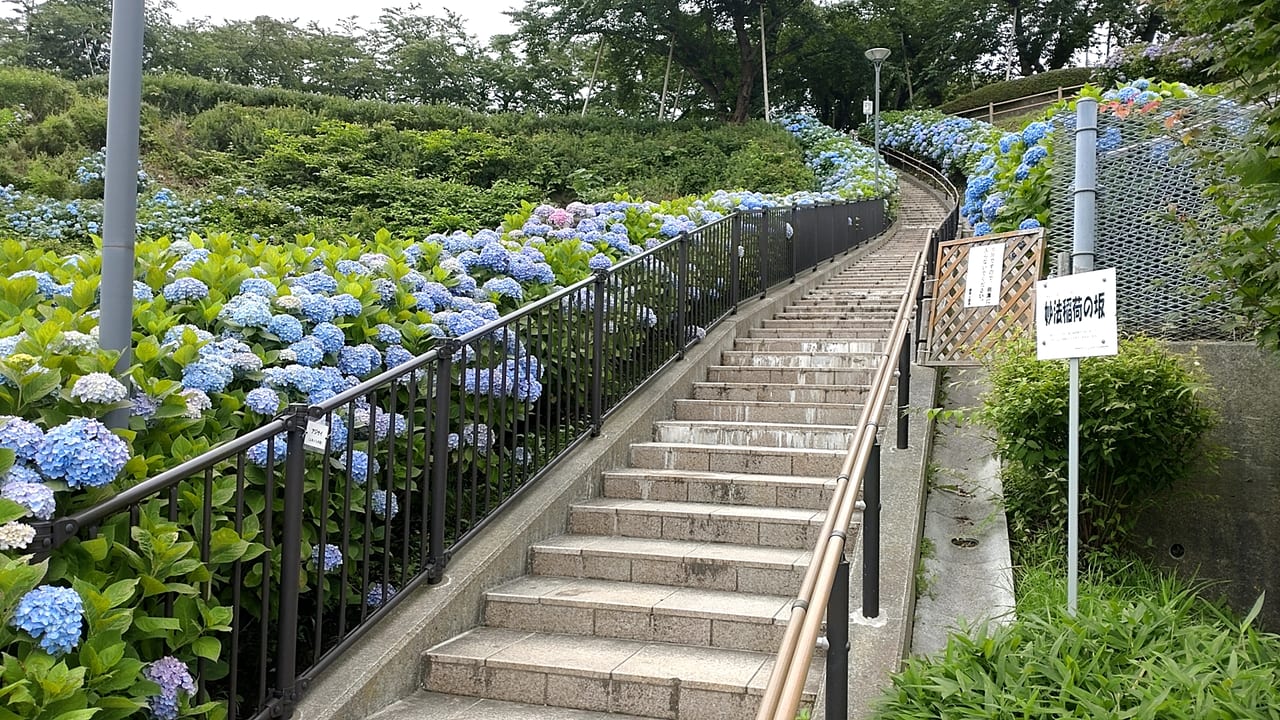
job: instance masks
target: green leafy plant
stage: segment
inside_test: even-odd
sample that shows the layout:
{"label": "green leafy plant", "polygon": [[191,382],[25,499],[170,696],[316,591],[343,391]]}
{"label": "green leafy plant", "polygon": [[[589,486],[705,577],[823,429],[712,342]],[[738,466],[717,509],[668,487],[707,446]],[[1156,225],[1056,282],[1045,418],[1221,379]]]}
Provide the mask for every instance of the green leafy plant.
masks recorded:
{"label": "green leafy plant", "polygon": [[[1204,389],[1191,365],[1149,338],[1123,339],[1118,356],[1082,359],[1080,373],[1080,415],[1081,541],[1087,549],[1100,550],[1121,544],[1134,525],[1139,508],[1152,494],[1186,477],[1207,455],[1202,437],[1216,423],[1216,415],[1202,400]],[[1005,464],[1005,501],[1012,532],[1024,537],[1055,533],[1066,525],[1068,369],[1066,361],[1037,361],[1033,342],[1025,338],[1011,341],[993,351],[988,360],[991,386],[977,417],[996,430],[996,451]]]}

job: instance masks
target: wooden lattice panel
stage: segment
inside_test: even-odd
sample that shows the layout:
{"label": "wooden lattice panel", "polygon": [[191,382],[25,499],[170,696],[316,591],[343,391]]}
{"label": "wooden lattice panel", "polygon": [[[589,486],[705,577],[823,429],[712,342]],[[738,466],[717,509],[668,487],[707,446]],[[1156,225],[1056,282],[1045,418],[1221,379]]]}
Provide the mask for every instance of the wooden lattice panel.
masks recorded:
{"label": "wooden lattice panel", "polygon": [[[1044,240],[1043,229],[1036,229],[954,240],[939,244],[929,323],[928,360],[931,364],[950,365],[976,365],[983,351],[999,341],[1017,334],[1033,332],[1035,320],[1034,285],[1041,275]],[[970,252],[974,246],[1004,243],[1005,249],[997,305],[965,307],[965,294]]]}

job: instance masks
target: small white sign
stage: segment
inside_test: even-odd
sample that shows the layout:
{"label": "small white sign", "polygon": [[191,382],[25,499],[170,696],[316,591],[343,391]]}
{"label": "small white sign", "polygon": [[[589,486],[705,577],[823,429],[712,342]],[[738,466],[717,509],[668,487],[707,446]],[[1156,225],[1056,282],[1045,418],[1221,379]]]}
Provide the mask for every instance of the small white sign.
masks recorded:
{"label": "small white sign", "polygon": [[1117,355],[1116,288],[1116,274],[1114,268],[1067,276],[1036,282],[1036,342],[1038,359],[1042,360]]}
{"label": "small white sign", "polygon": [[310,419],[307,424],[304,436],[304,448],[309,451],[323,453],[326,449],[329,432],[329,428],[326,422],[322,419]]}
{"label": "small white sign", "polygon": [[980,245],[972,245],[969,249],[964,302],[966,307],[998,306],[1001,298],[1000,285],[1003,274],[1003,263],[1005,255],[1005,242]]}
{"label": "small white sign", "polygon": [[871,117],[874,111],[874,107],[872,101],[868,99],[864,101],[862,106],[864,117],[869,118]]}

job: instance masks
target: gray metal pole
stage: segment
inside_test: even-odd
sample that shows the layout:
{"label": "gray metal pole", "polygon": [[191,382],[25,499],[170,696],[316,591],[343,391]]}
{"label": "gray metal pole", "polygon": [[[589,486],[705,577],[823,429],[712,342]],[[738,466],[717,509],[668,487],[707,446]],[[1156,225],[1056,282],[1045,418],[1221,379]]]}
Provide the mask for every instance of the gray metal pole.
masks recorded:
{"label": "gray metal pole", "polygon": [[1095,254],[1096,180],[1097,100],[1090,98],[1082,98],[1077,102],[1075,169],[1074,214],[1072,265],[1072,273],[1094,271]]}
{"label": "gray metal pole", "polygon": [[875,87],[874,128],[874,139],[876,156],[875,165],[875,185],[877,197],[880,191],[880,116],[880,61],[874,64]]}
{"label": "gray metal pole", "polygon": [[1079,536],[1078,522],[1079,472],[1078,466],[1079,444],[1079,358],[1069,358],[1069,477],[1068,500],[1068,565],[1067,608],[1070,615],[1076,615],[1078,594]]}
{"label": "gray metal pole", "polygon": [[599,65],[602,57],[604,40],[604,36],[602,35],[598,45],[598,49],[592,73],[589,82],[581,113],[581,117],[585,117],[594,87],[594,85],[598,72]]}
{"label": "gray metal pole", "polygon": [[658,117],[659,121],[665,119],[666,107],[668,92],[669,78],[674,49],[674,39],[672,39],[670,44],[663,84]]}
{"label": "gray metal pole", "polygon": [[[102,261],[100,343],[103,348],[122,351],[116,369],[120,373],[130,365],[137,206],[137,196],[144,18],[144,0],[114,0],[109,73]],[[128,424],[129,410],[124,409],[111,412],[105,419],[109,427],[122,427]]]}
{"label": "gray metal pole", "polygon": [[764,16],[764,6],[762,2],[760,9],[760,24],[761,54],[763,81],[763,96],[765,107],[765,118],[766,122],[771,122],[771,113],[769,96],[768,75],[767,54],[766,50]]}

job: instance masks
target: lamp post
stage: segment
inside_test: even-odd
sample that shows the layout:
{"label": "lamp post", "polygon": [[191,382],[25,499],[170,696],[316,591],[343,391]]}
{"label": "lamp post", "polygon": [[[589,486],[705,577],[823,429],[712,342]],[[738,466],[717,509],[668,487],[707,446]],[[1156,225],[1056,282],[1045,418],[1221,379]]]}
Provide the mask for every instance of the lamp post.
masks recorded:
{"label": "lamp post", "polygon": [[875,117],[874,136],[876,159],[875,172],[876,188],[877,194],[880,190],[880,91],[880,71],[882,63],[890,54],[890,49],[878,47],[869,49],[865,52],[865,56],[873,63],[875,74],[875,92],[874,113]]}

